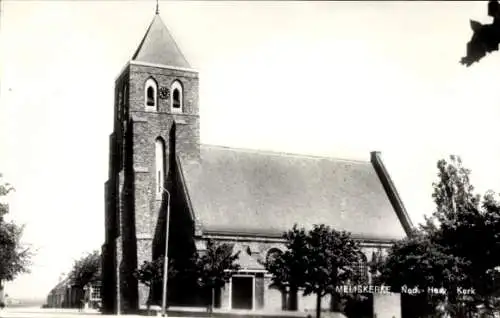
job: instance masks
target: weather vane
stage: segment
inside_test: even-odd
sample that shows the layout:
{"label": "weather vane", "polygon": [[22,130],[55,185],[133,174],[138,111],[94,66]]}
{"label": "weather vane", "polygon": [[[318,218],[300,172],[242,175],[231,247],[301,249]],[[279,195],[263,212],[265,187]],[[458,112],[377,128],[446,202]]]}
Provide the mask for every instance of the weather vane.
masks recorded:
{"label": "weather vane", "polygon": [[156,14],[159,14],[159,0],[156,0]]}

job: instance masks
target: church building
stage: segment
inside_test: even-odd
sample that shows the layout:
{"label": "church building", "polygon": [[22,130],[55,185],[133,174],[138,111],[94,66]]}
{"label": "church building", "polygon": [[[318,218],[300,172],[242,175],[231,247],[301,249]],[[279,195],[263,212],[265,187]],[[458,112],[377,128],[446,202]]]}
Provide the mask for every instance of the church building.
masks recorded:
{"label": "church building", "polygon": [[[110,313],[129,313],[145,307],[150,290],[135,279],[134,271],[145,261],[150,261],[165,254],[166,212],[171,211],[168,241],[169,257],[181,259],[196,251],[204,251],[208,240],[233,243],[240,256],[238,261],[241,267],[217,295],[216,304],[222,310],[272,311],[286,309],[286,297],[271,285],[271,279],[262,264],[265,259],[285,249],[282,234],[296,225],[309,229],[314,224],[326,224],[336,229],[350,232],[363,248],[359,270],[370,279],[367,264],[375,253],[386,250],[394,241],[406,237],[413,226],[378,152],[372,152],[370,161],[359,161],[200,144],[199,87],[199,73],[191,67],[157,12],[133,56],[120,73],[115,83],[114,128],[109,138],[109,175],[105,187],[105,241],[103,245],[102,298],[104,310]],[[190,290],[172,292],[168,289],[169,304],[186,304]],[[298,310],[315,309],[315,300],[300,296]],[[169,289],[177,286],[169,282]]]}

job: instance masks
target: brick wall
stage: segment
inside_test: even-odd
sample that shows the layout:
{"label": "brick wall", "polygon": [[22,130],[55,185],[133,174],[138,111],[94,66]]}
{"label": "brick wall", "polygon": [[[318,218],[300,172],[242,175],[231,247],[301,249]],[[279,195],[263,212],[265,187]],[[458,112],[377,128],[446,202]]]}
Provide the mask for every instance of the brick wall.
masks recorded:
{"label": "brick wall", "polygon": [[258,310],[264,308],[265,300],[265,282],[263,273],[260,273],[256,275],[255,282],[255,298],[256,304],[255,308]]}
{"label": "brick wall", "polygon": [[264,282],[264,291],[265,295],[264,300],[264,308],[271,312],[277,312],[283,309],[285,301],[285,295],[280,290],[276,288],[271,286],[272,281],[268,276]]}
{"label": "brick wall", "polygon": [[[184,105],[183,113],[191,114],[195,115],[199,114],[198,101],[199,82],[197,72],[155,67],[150,66],[130,65],[130,111],[144,111],[144,84],[148,78],[153,78],[157,82],[159,87],[166,87],[170,89],[175,80],[179,80],[183,88]],[[170,99],[159,99],[159,108],[158,112],[162,113],[169,112],[170,108]]]}

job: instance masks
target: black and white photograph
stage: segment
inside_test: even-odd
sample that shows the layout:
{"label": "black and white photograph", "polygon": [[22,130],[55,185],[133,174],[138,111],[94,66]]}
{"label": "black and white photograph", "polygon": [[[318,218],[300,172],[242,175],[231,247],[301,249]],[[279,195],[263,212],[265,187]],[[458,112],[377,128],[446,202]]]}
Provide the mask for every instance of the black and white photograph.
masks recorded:
{"label": "black and white photograph", "polygon": [[130,316],[221,318],[500,318],[500,53],[500,1],[316,1],[0,0],[0,318]]}

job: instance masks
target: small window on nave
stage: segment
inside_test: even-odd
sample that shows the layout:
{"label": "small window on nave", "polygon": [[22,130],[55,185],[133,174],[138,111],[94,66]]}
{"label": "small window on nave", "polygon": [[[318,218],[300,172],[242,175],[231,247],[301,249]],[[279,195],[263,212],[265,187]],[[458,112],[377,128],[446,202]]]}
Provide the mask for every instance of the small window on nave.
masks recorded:
{"label": "small window on nave", "polygon": [[367,259],[364,253],[360,253],[359,256],[356,268],[355,269],[356,275],[359,283],[367,283],[369,278],[368,271],[368,264]]}

